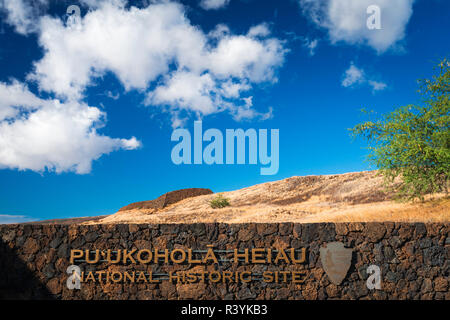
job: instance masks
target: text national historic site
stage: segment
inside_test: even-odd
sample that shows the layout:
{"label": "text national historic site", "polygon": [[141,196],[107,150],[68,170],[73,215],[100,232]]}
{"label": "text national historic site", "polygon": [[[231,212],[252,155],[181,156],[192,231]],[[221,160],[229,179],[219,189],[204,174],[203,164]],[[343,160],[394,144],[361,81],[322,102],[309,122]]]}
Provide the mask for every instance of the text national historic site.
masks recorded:
{"label": "text national historic site", "polygon": [[[221,262],[227,262],[244,265],[249,264],[270,264],[275,265],[286,264],[296,266],[306,263],[306,248],[298,249],[290,248],[286,249],[256,248],[240,250],[213,250],[212,246],[208,245],[206,250],[178,249],[152,250],[148,249],[116,250],[87,250],[73,249],[70,254],[69,281],[108,283],[159,283],[164,280],[177,283],[194,283],[198,282],[223,283],[243,283],[258,280],[269,283],[303,283],[307,271],[302,269],[294,270],[265,270],[259,274],[247,270],[237,271],[223,271],[219,270]],[[170,271],[164,274],[152,272],[146,272],[135,270],[122,271],[118,270],[84,271],[78,270],[74,264],[78,262],[85,262],[90,265],[105,262],[112,265],[143,264],[187,264],[205,266],[207,269],[198,269],[186,271]],[[217,269],[211,269],[210,266],[217,266]]]}

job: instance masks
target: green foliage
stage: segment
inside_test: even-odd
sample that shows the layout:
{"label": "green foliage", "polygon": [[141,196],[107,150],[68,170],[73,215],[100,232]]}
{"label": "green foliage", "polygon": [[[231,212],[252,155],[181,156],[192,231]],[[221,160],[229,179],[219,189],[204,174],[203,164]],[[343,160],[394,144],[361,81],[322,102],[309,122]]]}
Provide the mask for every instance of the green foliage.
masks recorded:
{"label": "green foliage", "polygon": [[211,208],[215,209],[218,208],[223,208],[227,206],[230,206],[229,199],[224,197],[220,194],[218,194],[215,198],[210,201],[210,204]]}
{"label": "green foliage", "polygon": [[391,185],[395,178],[399,177],[401,181],[396,189],[397,197],[406,200],[423,199],[426,194],[444,191],[448,193],[450,165],[450,104],[449,100],[450,82],[450,62],[446,58],[438,64],[438,74],[429,79],[419,80],[419,92],[423,98],[423,106],[411,105],[401,107],[375,121],[368,121],[357,125],[350,129],[354,137],[359,136],[368,140],[370,153],[368,157],[369,162],[377,166],[386,179],[387,184]]}

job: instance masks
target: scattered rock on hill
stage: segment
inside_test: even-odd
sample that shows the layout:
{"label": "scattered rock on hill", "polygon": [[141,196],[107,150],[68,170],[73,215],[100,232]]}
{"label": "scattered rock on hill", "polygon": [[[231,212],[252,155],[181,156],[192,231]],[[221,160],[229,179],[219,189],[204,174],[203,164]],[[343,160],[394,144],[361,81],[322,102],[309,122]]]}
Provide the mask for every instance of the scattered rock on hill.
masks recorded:
{"label": "scattered rock on hill", "polygon": [[136,209],[160,209],[164,208],[169,205],[180,201],[184,199],[198,196],[211,194],[213,193],[210,189],[198,188],[187,188],[189,189],[184,189],[172,191],[164,194],[154,200],[144,201],[132,203],[126,206],[118,210],[120,211],[126,211]]}

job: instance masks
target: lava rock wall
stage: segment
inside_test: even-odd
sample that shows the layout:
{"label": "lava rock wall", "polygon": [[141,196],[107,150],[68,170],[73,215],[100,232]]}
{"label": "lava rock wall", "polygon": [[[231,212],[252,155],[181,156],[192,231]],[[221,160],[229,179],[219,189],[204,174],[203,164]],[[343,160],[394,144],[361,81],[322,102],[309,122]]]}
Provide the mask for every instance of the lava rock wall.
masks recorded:
{"label": "lava rock wall", "polygon": [[[369,223],[330,223],[308,224],[281,223],[277,224],[185,224],[151,225],[0,225],[0,298],[47,299],[301,299],[450,299],[449,286],[449,224]],[[173,283],[169,281],[154,283],[82,283],[80,289],[68,290],[66,283],[71,249],[95,250],[188,248],[202,250],[212,244],[215,250],[229,250],[250,248],[306,248],[306,262],[300,265],[278,264],[235,264],[231,262],[224,262],[218,265],[166,264],[122,264],[113,265],[103,261],[97,264],[77,263],[84,272],[99,270],[139,270],[144,272],[167,273],[172,271],[216,269],[234,271],[248,270],[258,273],[268,270],[305,270],[305,278],[302,284],[255,281],[244,283]],[[337,240],[353,250],[350,267],[342,283],[338,285],[333,284],[323,268],[320,257],[320,249],[324,244]],[[381,289],[370,289],[366,286],[368,265],[378,265],[381,270]]]}

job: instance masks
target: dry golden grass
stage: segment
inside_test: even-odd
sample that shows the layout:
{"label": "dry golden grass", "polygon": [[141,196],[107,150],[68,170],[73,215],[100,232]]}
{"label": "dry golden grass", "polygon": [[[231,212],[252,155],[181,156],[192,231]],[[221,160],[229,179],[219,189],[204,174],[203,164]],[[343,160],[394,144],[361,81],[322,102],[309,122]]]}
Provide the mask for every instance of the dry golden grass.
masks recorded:
{"label": "dry golden grass", "polygon": [[221,193],[230,200],[231,206],[220,209],[211,209],[209,202],[216,195],[207,195],[186,199],[161,210],[155,209],[122,211],[92,223],[210,223],[214,222],[235,223],[295,222],[300,223],[325,222],[368,222],[372,221],[421,222],[450,222],[450,199],[444,195],[434,195],[433,200],[429,200],[423,203],[399,203],[391,200],[389,195],[384,192],[382,177],[372,171],[334,175],[294,177],[278,181],[265,183],[234,191]]}
{"label": "dry golden grass", "polygon": [[447,196],[442,198],[421,203],[409,204],[404,204],[390,201],[382,202],[377,204],[363,205],[356,205],[345,210],[315,215],[307,218],[302,222],[425,222],[429,223],[434,222],[450,222],[450,200]]}

